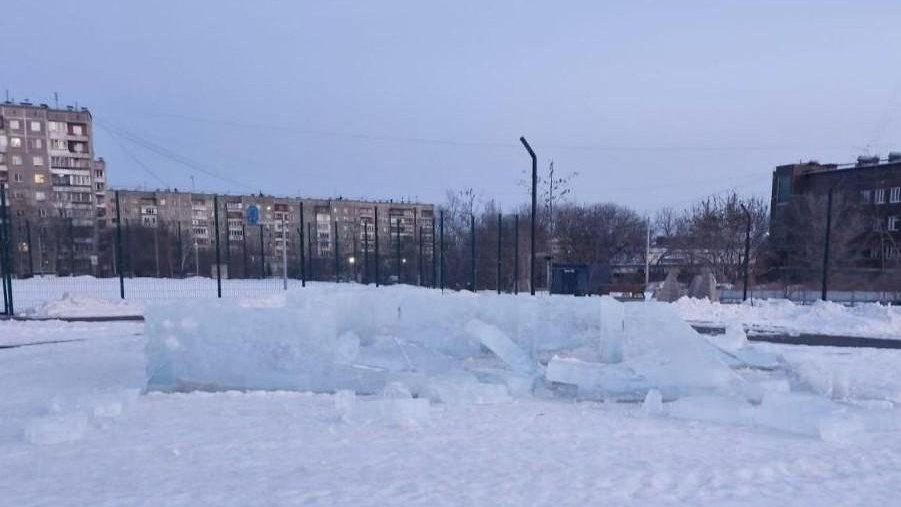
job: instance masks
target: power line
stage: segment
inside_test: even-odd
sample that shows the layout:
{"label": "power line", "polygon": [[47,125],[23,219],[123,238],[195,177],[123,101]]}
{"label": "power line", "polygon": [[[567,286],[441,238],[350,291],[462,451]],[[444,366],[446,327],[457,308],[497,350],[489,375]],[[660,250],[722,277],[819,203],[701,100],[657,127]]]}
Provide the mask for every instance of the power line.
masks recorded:
{"label": "power line", "polygon": [[98,124],[103,130],[110,134],[110,136],[123,152],[131,158],[141,169],[163,185],[165,187],[169,186],[157,173],[152,170],[134,155],[132,151],[127,148],[123,142],[119,139],[117,134],[103,126]]}
{"label": "power line", "polygon": [[[186,115],[170,113],[146,112],[146,116],[153,116],[176,119],[198,123],[216,124],[234,128],[288,132],[304,135],[356,139],[378,142],[409,144],[440,145],[463,147],[476,147],[520,149],[517,143],[507,142],[451,139],[378,134],[306,128],[294,125],[267,123],[262,124],[228,119]],[[637,152],[734,152],[797,151],[802,150],[798,146],[784,145],[724,145],[720,146],[697,144],[673,145],[627,145],[605,144],[564,144],[551,143],[542,145],[548,149],[568,151]],[[827,150],[847,149],[847,146],[833,147],[806,148],[806,149]]]}
{"label": "power line", "polygon": [[129,141],[145,149],[196,171],[225,182],[253,191],[256,190],[251,186],[229,177],[224,176],[210,169],[205,168],[202,164],[143,138],[122,128],[109,124],[105,126],[99,122],[97,122],[104,130],[113,131],[124,139]]}

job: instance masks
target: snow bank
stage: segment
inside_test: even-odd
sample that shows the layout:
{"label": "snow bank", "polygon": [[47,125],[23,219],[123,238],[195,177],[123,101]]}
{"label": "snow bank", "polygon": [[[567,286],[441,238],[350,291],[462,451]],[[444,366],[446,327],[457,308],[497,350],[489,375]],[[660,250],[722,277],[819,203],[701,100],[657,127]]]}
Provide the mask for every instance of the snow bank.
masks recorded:
{"label": "snow bank", "polygon": [[46,302],[25,312],[26,316],[41,318],[86,317],[107,317],[136,316],[141,315],[143,310],[142,305],[122,300],[111,300],[82,295],[74,295],[66,291],[60,299]]}
{"label": "snow bank", "polygon": [[798,333],[897,338],[901,337],[901,307],[871,303],[864,303],[849,307],[837,303],[820,301],[810,305],[797,304],[787,300],[754,300],[739,304],[721,304],[702,299],[684,297],[671,304],[684,319],[692,322],[731,325],[741,325],[762,330],[776,330]]}

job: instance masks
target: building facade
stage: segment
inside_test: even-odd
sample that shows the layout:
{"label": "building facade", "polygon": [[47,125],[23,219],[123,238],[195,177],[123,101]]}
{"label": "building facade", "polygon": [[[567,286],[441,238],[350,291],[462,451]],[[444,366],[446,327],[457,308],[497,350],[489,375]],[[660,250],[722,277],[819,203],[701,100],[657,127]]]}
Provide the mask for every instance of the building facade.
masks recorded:
{"label": "building facade", "polygon": [[19,274],[46,273],[61,273],[98,274],[99,259],[98,252],[99,226],[106,210],[106,168],[103,159],[94,159],[92,115],[87,108],[54,109],[42,104],[3,102],[0,106],[0,182],[7,184],[7,195],[15,252],[15,271]]}
{"label": "building facade", "polygon": [[810,162],[778,166],[773,173],[770,224],[770,240],[776,269],[788,271],[795,277],[809,278],[819,275],[823,261],[830,188],[832,193],[830,236],[830,268],[839,272],[847,288],[866,287],[880,280],[890,280],[885,274],[897,274],[901,266],[901,153],[892,153],[886,158],[860,157],[855,164],[823,164]]}
{"label": "building facade", "polygon": [[374,273],[376,229],[378,233],[382,279],[389,280],[395,275],[396,258],[400,259],[403,282],[414,282],[419,279],[418,262],[420,241],[424,257],[432,256],[434,207],[430,204],[329,199],[278,197],[262,195],[219,195],[170,191],[118,190],[118,201],[121,209],[117,210],[115,193],[107,202],[106,214],[109,218],[104,233],[108,264],[115,265],[114,236],[118,211],[123,227],[123,269],[128,273],[143,276],[185,276],[193,274],[208,276],[215,272],[216,205],[218,201],[220,263],[232,278],[280,275],[286,270],[290,276],[298,276],[302,256],[311,278],[334,279],[336,266],[341,280],[365,281],[364,262],[369,262],[369,274]]}

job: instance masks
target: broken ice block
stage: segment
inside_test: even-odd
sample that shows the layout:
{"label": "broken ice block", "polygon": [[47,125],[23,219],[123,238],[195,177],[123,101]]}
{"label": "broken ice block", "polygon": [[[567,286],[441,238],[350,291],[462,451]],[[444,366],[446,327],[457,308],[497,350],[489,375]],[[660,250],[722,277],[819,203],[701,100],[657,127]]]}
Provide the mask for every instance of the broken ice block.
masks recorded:
{"label": "broken ice block", "polygon": [[562,358],[555,355],[548,364],[545,376],[548,381],[578,386],[579,396],[599,395],[604,396],[623,396],[643,398],[649,386],[645,379],[631,370],[621,366],[586,362],[576,359]]}
{"label": "broken ice block", "polygon": [[518,346],[496,326],[484,322],[478,319],[472,319],[466,324],[466,332],[477,339],[503,361],[514,371],[521,374],[528,375],[536,373],[537,369],[530,356]]}
{"label": "broken ice block", "polygon": [[604,296],[600,298],[600,321],[601,325],[600,344],[601,360],[607,363],[618,363],[622,361],[623,357],[624,322],[624,308],[622,303],[609,296]]}

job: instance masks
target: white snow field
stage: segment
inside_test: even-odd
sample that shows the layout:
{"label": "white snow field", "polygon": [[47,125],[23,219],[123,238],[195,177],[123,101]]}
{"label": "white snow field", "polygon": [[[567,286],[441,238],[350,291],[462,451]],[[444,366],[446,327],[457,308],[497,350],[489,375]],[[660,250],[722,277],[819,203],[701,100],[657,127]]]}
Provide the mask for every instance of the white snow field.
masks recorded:
{"label": "white snow field", "polygon": [[0,322],[0,345],[27,345],[0,349],[0,505],[438,505],[893,505],[901,489],[901,350],[820,348],[748,343],[738,327],[719,337],[702,337],[690,329],[667,304],[619,303],[607,298],[520,297],[438,293],[410,288],[329,287],[289,291],[286,297],[147,306],[147,323]]}
{"label": "white snow field", "polygon": [[742,304],[725,304],[702,299],[683,297],[673,304],[679,314],[688,321],[701,324],[724,325],[740,325],[762,332],[782,332],[790,334],[802,333],[901,339],[901,307],[875,303],[860,303],[848,306],[832,302],[819,301],[809,305],[799,304],[780,299],[747,301]]}

